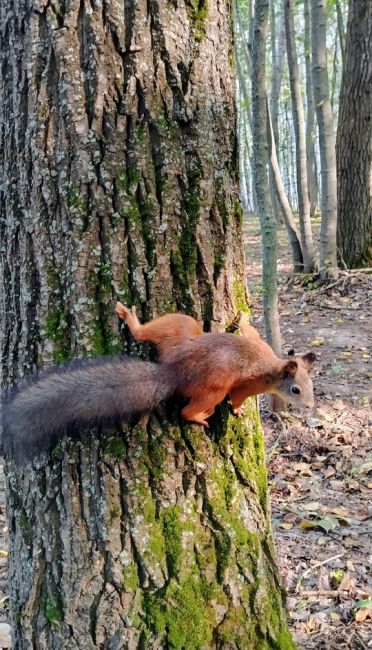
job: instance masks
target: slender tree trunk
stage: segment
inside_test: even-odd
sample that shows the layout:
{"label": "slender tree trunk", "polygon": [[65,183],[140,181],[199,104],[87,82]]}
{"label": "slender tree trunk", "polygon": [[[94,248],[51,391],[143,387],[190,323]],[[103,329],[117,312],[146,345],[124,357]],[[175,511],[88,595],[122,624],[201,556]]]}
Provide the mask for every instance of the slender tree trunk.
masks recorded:
{"label": "slender tree trunk", "polygon": [[338,244],[342,261],[352,268],[356,267],[371,266],[372,262],[372,103],[371,99],[372,77],[372,5],[366,0],[350,0],[347,30],[345,62],[343,73],[340,98],[338,130],[337,135],[337,156],[339,212],[338,217]]}
{"label": "slender tree trunk", "polygon": [[315,253],[312,235],[310,216],[310,205],[308,189],[307,176],[306,133],[299,72],[295,39],[294,16],[294,0],[284,0],[288,66],[289,70],[293,117],[296,142],[296,164],[297,188],[299,207],[299,214],[304,264],[304,268],[305,272],[312,272],[316,269]]}
{"label": "slender tree trunk", "polygon": [[[0,266],[2,385],[40,365],[80,356],[109,353],[122,347],[135,348],[129,338],[122,338],[112,308],[116,297],[135,305],[144,319],[176,308],[197,316],[207,329],[221,329],[245,303],[240,211],[238,192],[232,30],[229,3],[139,2],[79,2],[51,3],[2,1],[0,8],[1,39],[0,104]],[[24,467],[7,462],[7,491],[10,543],[9,579],[14,648],[43,650],[111,648],[291,648],[271,538],[262,434],[254,405],[249,404],[246,420],[231,419],[223,405],[208,431],[179,423],[162,408],[152,415],[146,428],[121,426],[102,431],[80,431],[81,443],[66,440]]]}
{"label": "slender tree trunk", "polygon": [[[271,85],[273,87],[275,71],[276,49],[276,21],[275,0],[270,0],[270,30],[271,52]],[[275,181],[271,165],[269,168],[269,174],[271,201],[278,224],[281,222],[282,216],[282,212],[275,190]]]}
{"label": "slender tree trunk", "polygon": [[[342,66],[344,66],[345,58],[345,32],[344,23],[341,5],[340,0],[336,0],[337,24],[337,28],[340,44],[341,58],[342,62]],[[363,3],[367,0],[362,0]]]}
{"label": "slender tree trunk", "polygon": [[[284,7],[281,2],[278,20],[279,27],[278,34],[276,41],[275,52],[272,53],[272,78],[270,104],[272,125],[275,141],[276,149],[278,152],[279,142],[278,122],[279,116],[279,99],[282,80],[284,67],[286,47],[285,28]],[[274,0],[272,0],[272,14],[271,22],[273,22],[275,15],[275,11],[273,11],[275,4]]]}
{"label": "slender tree trunk", "polygon": [[303,272],[303,258],[301,245],[299,235],[290,204],[287,197],[282,179],[277,156],[274,136],[269,107],[267,103],[267,121],[268,139],[269,155],[272,178],[274,185],[277,198],[282,211],[289,240],[291,246],[294,272],[299,273]]}
{"label": "slender tree trunk", "polygon": [[[240,190],[241,201],[243,210],[246,213],[248,209],[248,179],[246,175],[245,161],[246,157],[245,132],[244,116],[243,111],[238,112],[238,133],[237,133],[239,145],[239,168]],[[238,106],[241,102],[241,92],[239,92],[238,97]]]}
{"label": "slender tree trunk", "polygon": [[[303,260],[300,240],[297,228],[289,202],[286,195],[277,157],[277,150],[275,140],[273,136],[273,131],[268,100],[266,100],[267,124],[267,137],[269,161],[270,185],[270,190],[271,200],[274,195],[283,216],[289,240],[291,246],[294,272],[297,273],[303,271]],[[252,61],[248,45],[244,40],[241,17],[238,5],[234,3],[236,10],[236,21],[239,28],[240,37],[243,41],[243,48],[245,59],[246,67],[251,78],[252,78]],[[242,89],[246,107],[248,123],[253,134],[253,120],[249,102],[248,92],[239,61],[238,59],[237,66],[239,83]],[[277,223],[279,221],[276,214]]]}
{"label": "slender tree trunk", "polygon": [[267,121],[267,98],[265,80],[265,56],[269,11],[269,0],[256,0],[253,27],[252,60],[252,99],[254,176],[263,243],[263,303],[266,333],[270,344],[276,353],[280,354],[281,344],[278,309],[277,270],[277,223],[271,206],[267,164],[268,160]]}
{"label": "slender tree trunk", "polygon": [[[336,30],[334,37],[334,42],[333,63],[332,67],[331,90],[331,96],[330,98],[332,114],[335,116],[335,100],[337,84],[338,72],[338,67],[339,69],[338,62],[338,35]],[[337,115],[337,105],[336,107],[336,117]]]}
{"label": "slender tree trunk", "polygon": [[311,37],[310,0],[304,0],[304,47],[306,78],[306,99],[307,105],[306,128],[307,175],[309,196],[310,204],[310,216],[314,215],[318,206],[318,176],[314,142],[315,140],[315,113],[313,93],[312,71],[311,64]]}
{"label": "slender tree trunk", "polygon": [[312,29],[312,56],[314,95],[318,125],[321,172],[321,209],[322,217],[320,239],[320,274],[322,278],[334,279],[338,277],[336,246],[337,216],[337,186],[334,127],[330,100],[327,67],[326,36],[326,16],[327,0],[312,0],[312,11],[311,15]]}

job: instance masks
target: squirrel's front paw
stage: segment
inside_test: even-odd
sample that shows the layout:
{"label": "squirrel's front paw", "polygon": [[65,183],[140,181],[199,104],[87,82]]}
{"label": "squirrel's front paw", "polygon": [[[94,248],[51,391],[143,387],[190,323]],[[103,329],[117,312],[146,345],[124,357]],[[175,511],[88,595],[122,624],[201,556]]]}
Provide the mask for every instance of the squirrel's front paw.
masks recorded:
{"label": "squirrel's front paw", "polygon": [[244,406],[240,406],[240,407],[233,409],[233,414],[239,417],[243,416],[245,414],[245,410]]}
{"label": "squirrel's front paw", "polygon": [[115,306],[115,310],[118,315],[120,319],[125,321],[127,317],[131,314],[131,310],[129,309],[120,302],[118,301]]}

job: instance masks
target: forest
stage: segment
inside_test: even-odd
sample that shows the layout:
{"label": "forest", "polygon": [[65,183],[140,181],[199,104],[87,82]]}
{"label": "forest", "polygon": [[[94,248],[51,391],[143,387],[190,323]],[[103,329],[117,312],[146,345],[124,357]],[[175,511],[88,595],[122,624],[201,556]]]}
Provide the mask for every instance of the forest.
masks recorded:
{"label": "forest", "polygon": [[370,514],[372,458],[371,442],[372,164],[372,2],[365,0],[2,0],[0,7],[0,374],[0,648],[51,650],[213,650],[366,650],[371,644],[372,603]]}

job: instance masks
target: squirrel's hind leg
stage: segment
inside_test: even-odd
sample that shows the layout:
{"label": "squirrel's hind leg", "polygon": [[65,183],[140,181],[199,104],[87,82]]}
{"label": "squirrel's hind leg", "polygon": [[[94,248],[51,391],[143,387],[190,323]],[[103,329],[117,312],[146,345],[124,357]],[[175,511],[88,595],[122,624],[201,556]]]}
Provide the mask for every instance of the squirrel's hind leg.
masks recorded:
{"label": "squirrel's hind leg", "polygon": [[195,422],[207,427],[209,426],[206,421],[214,412],[216,405],[222,401],[226,395],[226,391],[209,392],[208,395],[202,397],[200,396],[191,399],[188,405],[182,409],[181,413],[184,418],[189,421]]}

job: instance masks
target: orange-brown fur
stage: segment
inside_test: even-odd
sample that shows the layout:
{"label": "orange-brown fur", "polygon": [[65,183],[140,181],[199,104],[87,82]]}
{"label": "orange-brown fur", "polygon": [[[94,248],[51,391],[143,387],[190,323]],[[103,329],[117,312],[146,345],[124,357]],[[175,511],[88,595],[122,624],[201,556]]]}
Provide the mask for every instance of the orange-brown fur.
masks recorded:
{"label": "orange-brown fur", "polygon": [[289,399],[290,395],[286,393],[286,382],[291,386],[295,383],[308,394],[306,406],[313,406],[312,395],[312,384],[307,372],[313,361],[312,355],[306,355],[286,362],[278,358],[267,343],[262,340],[257,330],[248,323],[246,318],[243,314],[238,324],[243,337],[238,337],[231,334],[214,334],[204,333],[198,323],[190,317],[180,314],[167,314],[142,325],[137,318],[135,308],[130,309],[117,302],[116,310],[120,318],[126,322],[134,338],[140,341],[150,341],[158,346],[160,363],[168,365],[177,380],[177,392],[189,399],[189,403],[182,409],[182,414],[185,419],[207,425],[206,420],[214,411],[215,408],[229,393],[234,411],[239,414],[241,406],[247,397],[263,393],[276,393]]}

